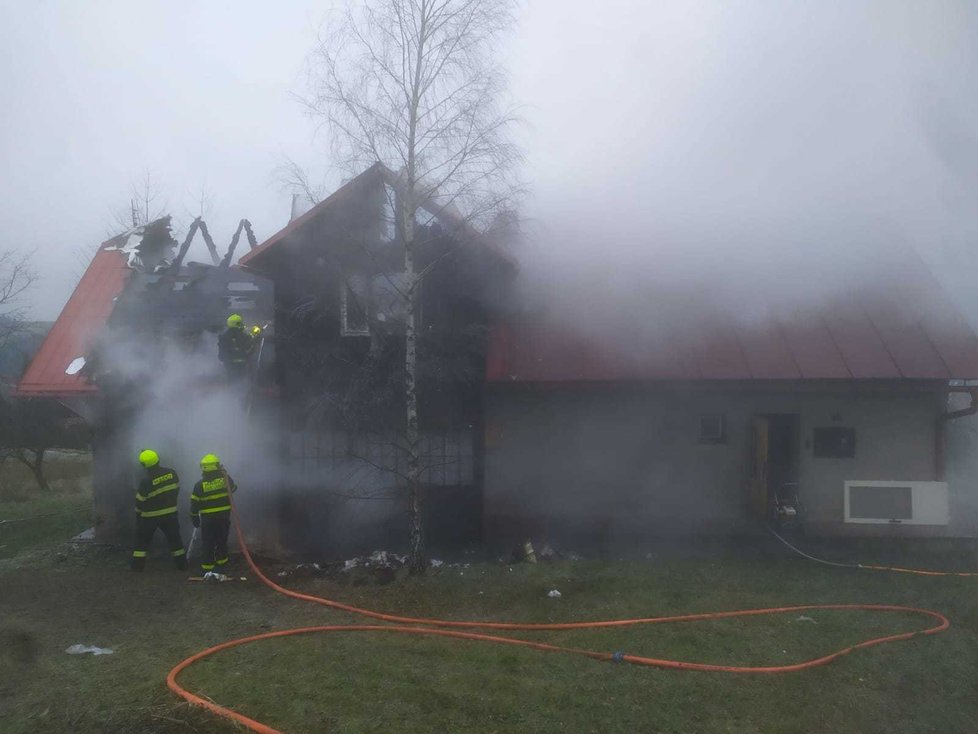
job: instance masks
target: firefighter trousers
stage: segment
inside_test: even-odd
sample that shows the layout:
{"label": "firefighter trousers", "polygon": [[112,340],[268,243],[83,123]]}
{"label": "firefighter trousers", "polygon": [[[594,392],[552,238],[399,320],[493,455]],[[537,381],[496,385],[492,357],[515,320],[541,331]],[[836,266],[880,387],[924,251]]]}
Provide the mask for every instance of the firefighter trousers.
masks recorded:
{"label": "firefighter trousers", "polygon": [[230,511],[219,512],[200,515],[201,555],[201,567],[203,574],[211,570],[222,574],[229,560],[228,551],[228,537],[230,525]]}
{"label": "firefighter trousers", "polygon": [[178,514],[174,513],[157,517],[137,517],[135,541],[131,564],[132,569],[139,571],[143,570],[148,552],[157,529],[162,531],[166,539],[174,564],[177,569],[183,570],[187,568],[187,563],[184,546],[181,538]]}

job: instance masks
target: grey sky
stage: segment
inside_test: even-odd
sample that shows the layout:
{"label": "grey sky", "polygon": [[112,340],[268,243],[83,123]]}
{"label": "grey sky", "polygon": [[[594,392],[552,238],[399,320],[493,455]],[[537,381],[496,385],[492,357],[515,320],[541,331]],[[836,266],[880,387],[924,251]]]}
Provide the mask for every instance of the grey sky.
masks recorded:
{"label": "grey sky", "polygon": [[[525,105],[526,177],[533,193],[527,209],[535,241],[527,246],[528,269],[560,259],[567,279],[615,253],[614,261],[632,273],[654,268],[666,250],[695,262],[718,257],[732,263],[784,248],[879,246],[895,236],[914,245],[966,290],[978,227],[978,4],[966,2],[674,2],[530,0],[509,48],[513,96]],[[226,243],[239,217],[250,217],[260,240],[286,222],[290,198],[275,183],[272,172],[284,154],[325,171],[324,141],[313,141],[313,127],[289,92],[302,90],[302,63],[327,4],[320,2],[258,3],[68,2],[0,0],[0,83],[7,104],[0,122],[0,229],[3,245],[35,249],[44,277],[32,300],[36,317],[54,318],[79,271],[74,251],[104,239],[112,210],[127,205],[129,182],[151,168],[165,188],[173,215],[188,222],[195,190],[205,183],[215,199],[208,221],[220,245]]]}

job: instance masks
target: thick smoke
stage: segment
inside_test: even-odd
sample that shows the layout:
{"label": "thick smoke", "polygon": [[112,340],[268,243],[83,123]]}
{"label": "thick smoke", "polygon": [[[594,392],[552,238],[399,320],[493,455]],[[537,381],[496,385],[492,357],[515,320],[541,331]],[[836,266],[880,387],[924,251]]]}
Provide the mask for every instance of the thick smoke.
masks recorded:
{"label": "thick smoke", "polygon": [[[753,3],[694,3],[646,9],[642,24],[611,6],[594,29],[573,16],[561,30],[566,45],[596,46],[595,35],[620,39],[598,57],[583,52],[566,58],[565,79],[533,101],[534,145],[530,156],[538,175],[523,258],[525,294],[590,334],[620,333],[630,348],[651,317],[666,322],[681,313],[691,327],[717,309],[747,323],[762,317],[765,309],[820,308],[852,292],[886,286],[886,262],[918,256],[936,270],[978,322],[978,301],[968,301],[967,275],[976,271],[972,240],[978,231],[975,186],[978,155],[978,104],[972,90],[978,88],[978,7],[968,3],[802,2],[776,6]],[[567,140],[577,138],[570,156]]]}
{"label": "thick smoke", "polygon": [[[117,417],[115,450],[131,463],[133,488],[139,474],[136,458],[140,450],[151,447],[161,455],[161,462],[179,472],[182,487],[180,515],[185,526],[189,517],[189,497],[193,483],[200,478],[199,460],[207,453],[217,454],[240,488],[234,499],[252,548],[275,555],[298,555],[317,560],[332,552],[369,551],[388,528],[393,513],[401,526],[395,477],[351,456],[318,463],[314,456],[337,449],[326,444],[343,440],[326,433],[302,430],[302,421],[290,422],[287,409],[278,398],[266,395],[249,380],[229,381],[217,358],[216,334],[205,332],[192,342],[160,335],[152,340],[138,330],[116,328],[99,351],[100,380],[127,408]],[[266,348],[264,366],[267,370],[272,348]]]}

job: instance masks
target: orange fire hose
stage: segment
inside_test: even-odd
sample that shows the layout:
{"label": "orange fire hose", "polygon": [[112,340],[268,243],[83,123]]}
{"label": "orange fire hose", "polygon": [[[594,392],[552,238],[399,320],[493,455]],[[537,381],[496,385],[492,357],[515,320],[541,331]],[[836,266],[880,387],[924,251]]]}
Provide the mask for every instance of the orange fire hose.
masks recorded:
{"label": "orange fire hose", "polygon": [[[772,674],[794,672],[824,665],[855,650],[942,632],[949,628],[950,622],[943,614],[932,610],[894,605],[842,604],[805,605],[644,618],[564,623],[475,622],[405,617],[356,607],[332,600],[287,589],[272,581],[261,571],[252,558],[235,514],[235,528],[242,552],[251,570],[266,586],[283,595],[392,624],[338,625],[313,626],[271,632],[235,639],[205,649],[181,661],[167,675],[167,686],[177,695],[218,715],[239,723],[259,734],[283,734],[276,729],[187,691],[176,681],[179,674],[193,663],[226,649],[267,639],[312,633],[369,632],[436,636],[527,647],[541,651],[571,653],[603,661],[625,662],[646,666],[674,669],[734,673]],[[545,631],[620,627],[636,625],[711,620],[806,611],[811,610],[852,610],[911,613],[929,617],[937,623],[925,629],[869,639],[816,658],[794,664],[770,666],[732,666],[687,662],[558,646],[515,638],[460,630],[469,629],[524,631]]]}

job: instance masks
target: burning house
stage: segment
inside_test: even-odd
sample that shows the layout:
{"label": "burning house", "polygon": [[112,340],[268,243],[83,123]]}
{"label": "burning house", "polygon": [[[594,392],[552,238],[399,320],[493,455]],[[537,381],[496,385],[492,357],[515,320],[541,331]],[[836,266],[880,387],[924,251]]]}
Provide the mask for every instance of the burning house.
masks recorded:
{"label": "burning house", "polygon": [[[799,309],[773,300],[743,313],[710,305],[700,292],[649,289],[647,306],[618,323],[627,340],[592,331],[517,294],[514,261],[497,236],[478,236],[452,209],[427,201],[418,216],[417,267],[422,274],[418,375],[428,539],[433,547],[480,540],[503,548],[531,536],[574,546],[628,544],[662,533],[732,533],[799,517],[810,532],[827,534],[978,535],[978,500],[945,448],[958,419],[977,411],[978,340],[920,261],[904,255],[873,264],[876,286],[839,289],[835,296]],[[129,530],[138,449],[152,445],[179,471],[192,476],[202,453],[218,453],[242,486],[238,506],[254,539],[266,547],[311,557],[405,544],[402,272],[405,253],[394,226],[400,181],[378,163],[258,245],[244,221],[223,259],[210,245],[212,263],[183,263],[196,224],[178,249],[165,218],[108,241],[99,250],[19,385],[19,394],[58,400],[86,420],[94,432],[97,531],[102,539],[124,539]],[[232,311],[251,323],[270,323],[259,359],[247,384],[230,385],[217,360],[216,337]],[[242,230],[252,248],[231,265]]]}
{"label": "burning house", "polygon": [[[103,243],[19,387],[20,394],[55,398],[86,418],[94,430],[97,533],[102,539],[127,539],[138,449],[152,445],[177,471],[192,477],[202,453],[217,452],[242,488],[237,504],[255,541],[277,551],[311,555],[400,544],[406,531],[401,477],[405,466],[403,420],[403,300],[399,288],[405,254],[392,226],[399,179],[383,166],[375,165],[243,256],[237,265],[230,265],[241,228],[223,260],[211,246],[213,263],[182,263],[194,230],[178,251],[164,219]],[[477,538],[481,529],[482,399],[490,306],[513,271],[513,262],[492,237],[476,236],[468,223],[449,208],[429,201],[420,211],[416,238],[418,270],[422,273],[418,384],[429,539],[434,545]],[[233,311],[250,323],[269,323],[260,360],[246,385],[229,385],[217,361],[216,337]]]}

